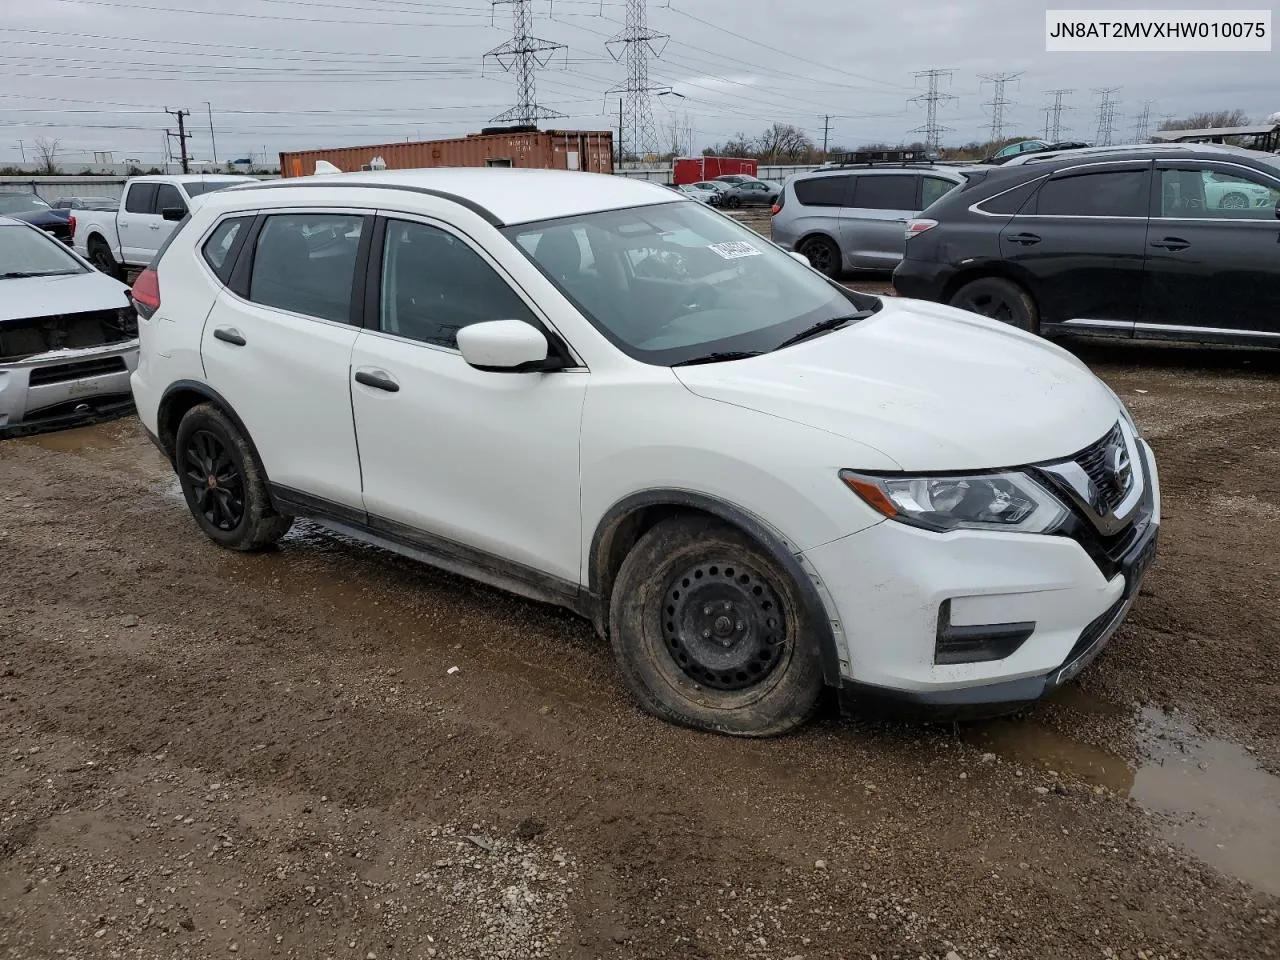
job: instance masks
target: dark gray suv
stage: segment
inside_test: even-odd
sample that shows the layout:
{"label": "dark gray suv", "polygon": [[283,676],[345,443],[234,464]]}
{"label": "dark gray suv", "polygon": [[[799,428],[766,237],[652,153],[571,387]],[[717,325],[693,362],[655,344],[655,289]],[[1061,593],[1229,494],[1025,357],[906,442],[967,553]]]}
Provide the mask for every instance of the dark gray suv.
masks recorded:
{"label": "dark gray suv", "polygon": [[884,163],[856,162],[833,165],[789,179],[773,208],[771,238],[775,243],[806,256],[813,267],[835,278],[845,270],[891,271],[902,259],[905,247],[905,224],[919,213],[966,180],[960,169],[927,163],[892,161]]}

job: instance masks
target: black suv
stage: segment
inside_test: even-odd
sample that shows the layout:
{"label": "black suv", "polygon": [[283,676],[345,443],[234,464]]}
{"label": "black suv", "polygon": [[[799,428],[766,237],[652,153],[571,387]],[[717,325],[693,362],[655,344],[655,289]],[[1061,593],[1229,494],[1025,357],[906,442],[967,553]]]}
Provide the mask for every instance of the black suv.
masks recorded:
{"label": "black suv", "polygon": [[1280,156],[1223,146],[1176,144],[1056,153],[987,171],[936,202],[908,225],[905,257],[892,276],[899,295],[950,304],[1047,335],[1074,333],[1280,346]]}

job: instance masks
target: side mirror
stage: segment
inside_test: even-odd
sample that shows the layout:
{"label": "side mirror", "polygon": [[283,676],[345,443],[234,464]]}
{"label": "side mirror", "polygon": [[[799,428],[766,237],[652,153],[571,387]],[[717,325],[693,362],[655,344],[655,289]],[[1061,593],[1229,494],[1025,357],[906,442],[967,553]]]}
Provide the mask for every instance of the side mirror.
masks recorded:
{"label": "side mirror", "polygon": [[164,221],[175,222],[181,221],[186,216],[187,212],[183,207],[167,207],[162,210],[162,217]]}
{"label": "side mirror", "polygon": [[806,267],[811,266],[809,259],[803,254],[796,251],[788,251],[789,255],[794,259],[806,266]]}
{"label": "side mirror", "polygon": [[457,340],[460,352],[467,363],[480,370],[499,372],[530,372],[557,369],[564,365],[556,358],[549,357],[549,345],[546,336],[533,326],[521,320],[508,319],[477,323],[458,329]]}

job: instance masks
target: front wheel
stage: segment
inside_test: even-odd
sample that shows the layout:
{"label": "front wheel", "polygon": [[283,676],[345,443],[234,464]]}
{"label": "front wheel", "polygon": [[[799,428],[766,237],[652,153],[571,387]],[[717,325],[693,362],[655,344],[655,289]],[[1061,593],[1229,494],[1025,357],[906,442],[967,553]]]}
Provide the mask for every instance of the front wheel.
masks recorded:
{"label": "front wheel", "polygon": [[625,683],[641,706],[657,717],[683,726],[737,736],[762,737],[787,733],[805,722],[814,709],[824,684],[815,631],[791,576],[765,551],[733,527],[708,518],[678,518],[662,522],[643,535],[622,563],[611,597],[609,618],[611,643]]}
{"label": "front wheel", "polygon": [[186,502],[199,527],[214,542],[229,549],[240,551],[260,550],[277,542],[292,526],[292,518],[278,514],[272,509],[262,470],[249,443],[228,416],[212,403],[196,405],[184,415],[178,429],[174,447],[176,467]]}
{"label": "front wheel", "polygon": [[1014,282],[998,277],[986,277],[967,283],[952,296],[949,302],[951,306],[988,317],[1032,333],[1039,333],[1039,318],[1036,304],[1027,291]]}
{"label": "front wheel", "polygon": [[1232,192],[1223,196],[1220,202],[1220,208],[1227,209],[1242,209],[1249,207],[1249,200],[1244,194],[1237,192]]}

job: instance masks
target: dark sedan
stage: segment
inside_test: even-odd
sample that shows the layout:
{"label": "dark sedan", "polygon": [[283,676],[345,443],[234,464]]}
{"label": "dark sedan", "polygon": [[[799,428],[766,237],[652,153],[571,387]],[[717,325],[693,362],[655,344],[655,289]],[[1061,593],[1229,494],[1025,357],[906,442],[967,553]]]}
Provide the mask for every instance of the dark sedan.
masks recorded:
{"label": "dark sedan", "polygon": [[73,242],[72,210],[55,210],[45,201],[33,193],[0,193],[0,215],[25,221],[43,230],[69,245]]}
{"label": "dark sedan", "polygon": [[777,200],[782,188],[779,184],[762,180],[752,180],[736,185],[724,192],[721,203],[724,207],[735,208],[751,206],[766,206],[771,207]]}
{"label": "dark sedan", "polygon": [[906,254],[893,276],[899,295],[951,304],[1043,335],[1082,334],[1280,347],[1280,156],[1217,145],[1172,144],[1084,150],[1029,158],[1024,163],[996,168],[943,197],[906,225]]}

